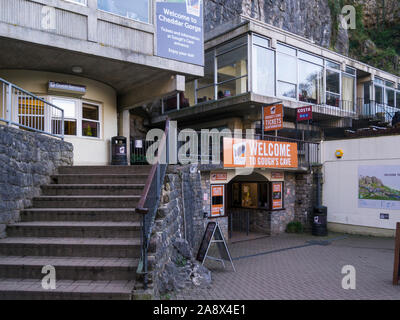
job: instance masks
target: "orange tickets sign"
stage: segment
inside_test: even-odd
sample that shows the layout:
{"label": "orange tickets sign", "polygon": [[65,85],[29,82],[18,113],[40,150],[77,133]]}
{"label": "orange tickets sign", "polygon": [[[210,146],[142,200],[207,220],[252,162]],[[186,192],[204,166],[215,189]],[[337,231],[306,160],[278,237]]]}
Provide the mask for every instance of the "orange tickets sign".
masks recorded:
{"label": "orange tickets sign", "polygon": [[263,120],[264,124],[264,131],[270,131],[283,129],[283,104],[278,104],[280,105],[276,105],[264,107],[264,112],[263,110],[264,118]]}
{"label": "orange tickets sign", "polygon": [[258,168],[298,168],[298,160],[297,143],[280,142],[244,139],[224,138],[223,142],[224,152],[224,167],[228,168],[241,167],[245,168],[249,167]]}

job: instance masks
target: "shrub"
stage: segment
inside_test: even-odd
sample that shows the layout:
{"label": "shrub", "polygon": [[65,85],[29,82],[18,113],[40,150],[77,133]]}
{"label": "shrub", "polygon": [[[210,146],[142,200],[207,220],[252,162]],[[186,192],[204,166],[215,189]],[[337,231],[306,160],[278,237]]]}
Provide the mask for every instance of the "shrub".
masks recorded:
{"label": "shrub", "polygon": [[288,233],[302,233],[304,229],[302,223],[300,222],[294,221],[296,222],[291,222],[287,224],[286,231]]}

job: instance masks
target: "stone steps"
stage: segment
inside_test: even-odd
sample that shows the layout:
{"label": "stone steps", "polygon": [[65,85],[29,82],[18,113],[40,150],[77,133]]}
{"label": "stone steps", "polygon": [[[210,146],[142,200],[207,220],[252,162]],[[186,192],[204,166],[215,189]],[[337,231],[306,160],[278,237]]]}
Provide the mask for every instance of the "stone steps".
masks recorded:
{"label": "stone steps", "polygon": [[53,221],[35,222],[22,222],[13,224],[8,226],[7,233],[8,237],[60,237],[71,238],[75,237],[80,238],[131,238],[140,237],[140,232],[141,228],[139,222],[102,222],[104,221],[89,222]]}
{"label": "stone steps", "polygon": [[60,174],[52,176],[53,181],[57,184],[145,184],[147,179],[148,174]]}
{"label": "stone steps", "polygon": [[84,222],[89,221],[111,221],[118,222],[127,221],[131,222],[140,220],[141,216],[135,213],[135,209],[127,208],[31,208],[21,211],[21,217],[22,221],[80,221]]}
{"label": "stone steps", "polygon": [[128,280],[102,281],[77,281],[61,280],[56,282],[56,290],[44,290],[41,284],[41,280],[35,279],[0,279],[0,300],[128,300],[132,299],[132,294],[135,285],[134,281]]}
{"label": "stone steps", "polygon": [[[135,209],[142,194],[151,166],[133,166],[129,167],[115,166],[85,167],[59,167],[59,174],[52,177],[54,184],[42,186],[42,195],[34,198],[31,207],[21,211],[20,215],[21,221],[8,226],[6,232],[8,237],[0,240],[0,300],[13,299],[45,300],[58,299],[132,299],[132,293],[135,287],[136,272],[141,251],[141,216]],[[42,288],[41,281],[45,275],[40,272],[45,265],[55,266],[57,290],[46,290]]]}
{"label": "stone steps", "polygon": [[42,194],[46,196],[50,196],[61,195],[65,196],[68,195],[82,195],[80,196],[88,195],[124,196],[123,195],[129,196],[138,195],[140,196],[142,192],[145,185],[143,184],[110,184],[106,185],[84,184],[59,184],[55,185],[50,185],[42,186]]}
{"label": "stone steps", "polygon": [[0,256],[10,255],[27,256],[53,256],[76,257],[104,257],[108,258],[112,257],[121,258],[135,258],[139,257],[141,248],[139,239],[91,238],[43,238],[37,237],[33,238],[29,237],[11,237],[0,240]]}
{"label": "stone steps", "polygon": [[56,280],[71,280],[75,281],[82,280],[94,281],[117,280],[134,280],[136,271],[138,264],[138,259],[117,258],[73,257],[67,257],[15,256],[2,256],[0,259],[0,273],[4,278],[21,279],[43,279],[42,268],[49,265],[54,267],[56,271]]}
{"label": "stone steps", "polygon": [[105,196],[45,196],[35,197],[33,200],[33,207],[38,208],[135,208],[138,203],[140,199],[140,195],[130,196]]}

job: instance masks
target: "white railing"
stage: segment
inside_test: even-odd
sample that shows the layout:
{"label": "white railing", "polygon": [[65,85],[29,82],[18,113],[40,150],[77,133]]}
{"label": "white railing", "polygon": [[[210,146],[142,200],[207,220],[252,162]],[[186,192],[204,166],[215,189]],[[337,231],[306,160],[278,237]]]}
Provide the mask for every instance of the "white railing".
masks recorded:
{"label": "white railing", "polygon": [[16,126],[22,129],[37,132],[59,138],[63,140],[64,138],[64,110],[27,91],[22,89],[15,85],[1,78],[0,79],[0,123],[5,123],[11,126]]}

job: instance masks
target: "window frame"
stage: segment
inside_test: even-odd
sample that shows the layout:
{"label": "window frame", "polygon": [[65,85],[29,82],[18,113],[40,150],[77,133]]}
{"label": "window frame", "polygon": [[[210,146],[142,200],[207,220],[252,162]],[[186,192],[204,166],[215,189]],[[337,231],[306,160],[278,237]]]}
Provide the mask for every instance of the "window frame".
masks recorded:
{"label": "window frame", "polygon": [[85,3],[77,2],[80,0],[64,0],[64,1],[75,4],[87,7],[88,1],[89,0],[83,0],[84,2]]}
{"label": "window frame", "polygon": [[[75,138],[97,140],[103,140],[103,128],[104,124],[103,119],[103,106],[101,103],[95,102],[89,100],[76,98],[65,96],[56,96],[52,95],[47,97],[47,100],[54,105],[53,101],[58,99],[63,100],[73,101],[75,104],[75,119],[68,117],[64,117],[64,121],[69,120],[76,120],[76,135],[69,135],[65,134],[65,137],[70,138]],[[82,120],[83,121],[97,122],[99,124],[98,137],[83,136]],[[99,120],[94,120],[83,118],[83,104],[93,105],[98,107],[99,116]],[[54,119],[51,116],[50,120]]]}
{"label": "window frame", "polygon": [[148,2],[148,21],[144,21],[132,18],[115,13],[105,10],[99,8],[98,4],[98,0],[96,0],[97,2],[97,10],[105,13],[110,14],[117,17],[128,19],[131,21],[133,21],[150,25],[153,25],[153,11],[156,9],[153,9],[153,1],[151,0],[147,0]]}

